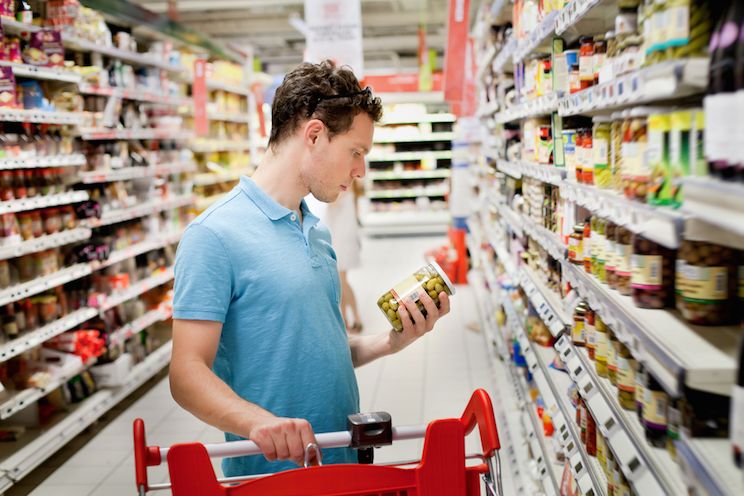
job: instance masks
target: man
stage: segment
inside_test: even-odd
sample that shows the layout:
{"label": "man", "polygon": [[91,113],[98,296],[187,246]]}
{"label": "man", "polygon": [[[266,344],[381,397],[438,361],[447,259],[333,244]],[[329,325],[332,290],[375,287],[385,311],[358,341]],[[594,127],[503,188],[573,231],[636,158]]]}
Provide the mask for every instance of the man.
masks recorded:
{"label": "man", "polygon": [[[305,445],[315,441],[314,433],[345,430],[347,415],[359,411],[359,396],[353,368],[399,351],[432,329],[439,317],[449,312],[448,295],[440,293],[441,310],[425,295],[422,301],[428,313],[425,318],[413,303],[399,306],[404,329],[365,336],[347,336],[340,308],[340,288],[335,256],[328,231],[308,209],[302,198],[310,193],[323,202],[331,202],[366,172],[364,157],[371,148],[375,122],[382,118],[380,100],[361,88],[352,71],[327,63],[301,65],[287,75],[275,95],[269,148],[252,178],[242,177],[239,185],[190,224],[179,246],[176,261],[172,360],[170,370],[171,391],[176,401],[199,418],[225,432],[227,441],[248,438],[257,443],[265,456],[229,458],[222,462],[226,477],[291,469],[303,461]],[[324,451],[323,463],[355,463],[354,451],[341,448]]]}

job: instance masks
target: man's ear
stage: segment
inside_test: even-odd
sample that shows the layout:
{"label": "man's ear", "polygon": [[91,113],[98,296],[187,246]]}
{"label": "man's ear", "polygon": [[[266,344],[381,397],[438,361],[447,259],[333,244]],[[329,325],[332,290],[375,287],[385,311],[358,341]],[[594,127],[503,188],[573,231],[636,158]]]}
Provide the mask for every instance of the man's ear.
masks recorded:
{"label": "man's ear", "polygon": [[321,120],[317,119],[311,119],[305,123],[304,128],[304,133],[303,137],[305,141],[308,145],[315,145],[325,129],[325,125]]}

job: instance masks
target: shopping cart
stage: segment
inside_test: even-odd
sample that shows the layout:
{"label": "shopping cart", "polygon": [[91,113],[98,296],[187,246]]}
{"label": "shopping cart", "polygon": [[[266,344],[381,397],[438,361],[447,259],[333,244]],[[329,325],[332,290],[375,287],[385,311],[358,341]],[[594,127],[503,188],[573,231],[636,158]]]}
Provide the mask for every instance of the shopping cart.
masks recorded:
{"label": "shopping cart", "polygon": [[[169,448],[146,445],[144,423],[141,419],[134,420],[134,445],[136,484],[139,496],[155,490],[171,489],[173,496],[450,496],[478,496],[483,486],[489,496],[502,496],[498,432],[489,395],[479,388],[473,394],[461,418],[434,420],[426,426],[385,428],[387,414],[363,414],[354,416],[359,422],[350,431],[316,434],[317,445],[308,445],[305,455],[306,467],[268,475],[216,479],[209,457],[229,457],[261,454],[259,448],[252,441],[239,441],[204,445],[200,443],[176,444]],[[348,464],[308,466],[308,455],[319,448],[350,447],[370,451],[380,445],[391,444],[393,440],[416,439],[425,439],[421,460],[381,464]],[[167,459],[170,483],[148,485],[147,467],[159,465]],[[465,437],[478,425],[482,452],[474,455],[465,456]],[[479,459],[483,463],[467,466],[466,459]]]}

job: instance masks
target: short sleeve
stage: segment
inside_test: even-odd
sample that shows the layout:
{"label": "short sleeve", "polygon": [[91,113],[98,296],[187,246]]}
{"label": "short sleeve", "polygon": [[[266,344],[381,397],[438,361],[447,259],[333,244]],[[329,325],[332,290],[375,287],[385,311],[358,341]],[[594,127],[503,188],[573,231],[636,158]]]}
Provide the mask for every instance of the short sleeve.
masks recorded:
{"label": "short sleeve", "polygon": [[232,294],[232,283],[233,279],[232,268],[226,248],[223,243],[211,229],[200,224],[192,224],[186,229],[177,250],[175,266],[174,303],[174,319],[219,321],[224,324]]}

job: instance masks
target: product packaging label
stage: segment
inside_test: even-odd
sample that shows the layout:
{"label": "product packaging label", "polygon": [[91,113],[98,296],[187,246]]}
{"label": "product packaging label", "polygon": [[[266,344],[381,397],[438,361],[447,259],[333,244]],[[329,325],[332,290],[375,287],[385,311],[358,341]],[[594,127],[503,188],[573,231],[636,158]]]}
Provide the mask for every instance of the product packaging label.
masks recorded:
{"label": "product packaging label", "polygon": [[606,263],[606,270],[611,271],[615,271],[617,267],[617,242],[607,239],[606,244],[607,249],[605,254],[606,258],[605,265]]}
{"label": "product packaging label", "polygon": [[608,353],[608,338],[606,333],[602,332],[595,332],[596,343],[595,348],[595,360],[603,362],[606,362]]}
{"label": "product packaging label", "polygon": [[618,356],[617,359],[617,388],[627,392],[634,392],[636,384],[634,369],[635,365],[634,360]]}
{"label": "product packaging label", "polygon": [[5,66],[0,66],[0,107],[14,107],[16,103],[16,87],[14,75],[11,67]]}
{"label": "product packaging label", "polygon": [[579,56],[579,64],[580,78],[582,81],[593,80],[594,75],[593,64],[593,56]]}
{"label": "product packaging label", "polygon": [[633,254],[631,260],[632,267],[631,282],[632,287],[640,289],[656,290],[662,288],[662,257],[655,255],[650,256]]}
{"label": "product packaging label", "polygon": [[607,353],[607,366],[608,370],[615,372],[617,371],[617,359],[616,350],[611,341],[608,340]]}
{"label": "product packaging label", "polygon": [[393,288],[390,292],[399,304],[403,301],[417,302],[424,291],[419,280],[414,276],[410,276],[395,286]]}
{"label": "product packaging label", "polygon": [[689,6],[686,5],[677,7],[667,7],[667,40],[666,44],[668,47],[675,46],[683,46],[688,44],[690,37],[690,22],[689,24],[690,13]]}
{"label": "product packaging label", "polygon": [[682,267],[683,291],[683,296],[686,300],[700,303],[704,303],[708,301],[719,301],[728,299],[728,271],[726,267],[702,267],[686,264]]}
{"label": "product packaging label", "polygon": [[587,347],[591,348],[596,349],[597,338],[596,337],[596,329],[594,325],[586,324],[584,330],[586,341]]}
{"label": "product packaging label", "polygon": [[572,341],[575,343],[585,343],[584,322],[575,322],[572,328]]}
{"label": "product packaging label", "polygon": [[675,263],[676,266],[675,271],[675,293],[679,295],[683,295],[686,283],[685,270],[687,265],[685,259],[678,258]]}
{"label": "product packaging label", "polygon": [[604,139],[595,139],[593,142],[593,159],[595,167],[602,168],[606,168],[609,163],[609,144],[608,140]]}
{"label": "product packaging label", "polygon": [[659,429],[667,427],[667,411],[668,405],[667,396],[664,392],[656,391],[646,390],[644,396],[644,400],[643,415],[644,423],[653,428]]}

